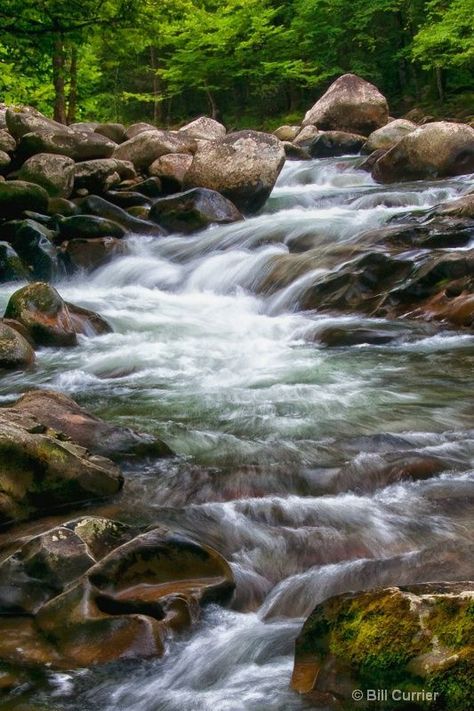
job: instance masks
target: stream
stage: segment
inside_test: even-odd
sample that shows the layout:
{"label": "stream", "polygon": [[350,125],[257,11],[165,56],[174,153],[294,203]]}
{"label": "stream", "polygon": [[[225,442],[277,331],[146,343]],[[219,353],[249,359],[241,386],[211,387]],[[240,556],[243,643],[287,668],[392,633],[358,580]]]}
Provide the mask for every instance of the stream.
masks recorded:
{"label": "stream", "polygon": [[[0,378],[0,402],[6,404],[28,389],[46,387],[64,392],[104,419],[160,435],[180,457],[124,464],[125,488],[106,508],[116,519],[148,525],[158,522],[214,547],[230,561],[238,585],[231,608],[208,607],[193,630],[170,641],[164,658],[116,663],[67,673],[51,673],[29,700],[53,711],[288,711],[315,707],[290,689],[294,641],[304,620],[319,601],[345,591],[429,580],[459,578],[472,572],[470,509],[474,495],[474,335],[419,323],[385,321],[354,315],[333,315],[298,311],[299,297],[309,282],[347,259],[347,249],[365,250],[364,233],[405,212],[426,208],[461,195],[473,186],[468,177],[383,187],[355,167],[353,158],[287,162],[265,207],[256,217],[189,236],[129,237],[130,252],[87,276],[76,276],[56,285],[64,299],[99,312],[113,325],[114,333],[92,338],[81,337],[76,349],[40,349],[37,369]],[[307,249],[321,255],[321,266],[272,293],[261,291],[275,257]],[[386,344],[325,347],[318,337],[326,328],[350,325],[389,330],[399,335]],[[3,309],[15,287],[0,286],[0,304]],[[408,464],[418,475],[402,476]]]}

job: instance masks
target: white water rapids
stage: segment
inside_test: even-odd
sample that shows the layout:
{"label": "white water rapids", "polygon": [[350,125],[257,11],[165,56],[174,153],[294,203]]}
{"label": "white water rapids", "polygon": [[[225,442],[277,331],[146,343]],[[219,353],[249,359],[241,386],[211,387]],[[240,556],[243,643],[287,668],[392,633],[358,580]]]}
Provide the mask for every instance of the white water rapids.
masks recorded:
{"label": "white water rapids", "polygon": [[[435,205],[465,192],[472,185],[467,178],[382,188],[348,159],[287,163],[262,214],[237,224],[212,228],[191,237],[129,238],[131,252],[89,275],[80,275],[56,285],[63,298],[101,313],[114,327],[113,334],[82,339],[77,349],[41,349],[36,370],[0,379],[0,401],[7,402],[32,386],[62,390],[105,419],[160,434],[180,458],[125,466],[127,484],[117,503],[124,521],[161,522],[213,546],[231,562],[238,584],[232,609],[208,607],[199,626],[171,641],[164,659],[120,663],[66,674],[52,674],[33,700],[57,711],[289,711],[314,707],[290,690],[293,644],[303,620],[320,600],[344,591],[461,575],[469,566],[469,501],[474,496],[474,435],[472,415],[474,336],[452,330],[440,331],[413,324],[404,325],[399,338],[387,345],[323,348],[317,335],[329,325],[351,324],[398,329],[401,325],[352,315],[332,316],[298,311],[299,297],[308,284],[327,269],[335,247],[364,246],[363,232],[385,225],[392,216]],[[275,293],[264,295],[260,289],[276,256],[309,249],[321,257],[321,265]],[[392,470],[412,456],[440,463],[421,480],[397,480]],[[0,287],[1,306],[17,286]]]}

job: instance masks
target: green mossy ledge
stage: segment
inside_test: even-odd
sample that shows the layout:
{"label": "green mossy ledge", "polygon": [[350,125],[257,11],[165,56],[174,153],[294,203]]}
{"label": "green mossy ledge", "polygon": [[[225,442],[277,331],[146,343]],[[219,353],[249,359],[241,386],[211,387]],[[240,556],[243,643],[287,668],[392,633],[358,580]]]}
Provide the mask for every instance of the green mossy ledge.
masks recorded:
{"label": "green mossy ledge", "polygon": [[[318,605],[306,621],[296,643],[292,685],[295,690],[340,709],[366,709],[377,705],[378,710],[423,709],[465,711],[471,707],[474,691],[474,582],[431,583],[401,588],[395,587],[364,592],[343,594]],[[376,702],[367,700],[367,690],[386,690],[386,698],[381,698]],[[411,693],[410,702],[393,697],[394,690]],[[354,701],[351,694],[357,688],[363,692],[362,701]]]}

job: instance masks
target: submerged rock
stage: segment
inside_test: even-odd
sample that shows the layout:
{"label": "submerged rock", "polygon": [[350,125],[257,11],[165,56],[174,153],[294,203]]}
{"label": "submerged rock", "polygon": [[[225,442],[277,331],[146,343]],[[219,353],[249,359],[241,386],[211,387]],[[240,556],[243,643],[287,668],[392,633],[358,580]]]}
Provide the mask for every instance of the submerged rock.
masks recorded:
{"label": "submerged rock", "polygon": [[[359,593],[349,593],[334,597],[318,605],[306,621],[296,643],[292,687],[300,693],[309,694],[311,699],[332,708],[354,709],[354,689],[363,690],[356,708],[367,709],[374,705],[365,693],[367,689],[387,689],[389,694],[382,707],[388,710],[400,708],[400,702],[410,702],[403,707],[414,709],[444,708],[453,711],[465,711],[474,695],[474,678],[470,672],[474,663],[474,650],[472,643],[474,636],[474,583],[428,583],[402,588],[395,587]],[[412,696],[402,697],[403,692],[413,692]]]}
{"label": "submerged rock", "polygon": [[96,417],[80,406],[73,400],[58,392],[46,390],[29,391],[24,395],[11,407],[15,410],[35,417],[42,424],[66,435],[79,444],[94,453],[110,457],[115,457],[124,455],[147,456],[168,456],[172,453],[168,446],[162,441],[149,434],[138,433],[129,428],[115,426]]}
{"label": "submerged rock", "polygon": [[123,480],[119,469],[109,460],[89,453],[83,448],[44,426],[35,417],[10,409],[0,409],[0,455],[1,461],[0,494],[0,521],[3,523],[50,512],[60,506],[70,506],[86,500],[108,496],[120,490]]}
{"label": "submerged rock", "polygon": [[240,131],[214,141],[209,141],[200,145],[194,156],[193,161],[184,179],[184,188],[202,187],[217,191],[229,199],[244,213],[252,213],[260,209],[268,198],[285,161],[285,152],[282,144],[275,136],[255,131]]}
{"label": "submerged rock", "polygon": [[36,345],[59,347],[64,346],[75,346],[77,342],[77,335],[81,334],[91,336],[110,332],[111,328],[104,319],[95,313],[64,301],[56,290],[50,285],[40,282],[35,282],[24,287],[14,293],[10,298],[5,313],[5,318],[14,319],[24,326]]}
{"label": "submerged rock", "polygon": [[150,212],[150,218],[155,221],[167,230],[173,232],[191,233],[204,228],[211,224],[225,224],[235,222],[243,219],[242,215],[232,202],[216,191],[203,188],[195,188],[182,193],[158,199],[154,202]]}
{"label": "submerged rock", "polygon": [[[0,606],[4,614],[0,619],[0,661],[4,663],[52,665],[54,669],[88,666],[126,658],[158,656],[163,653],[165,639],[169,631],[177,632],[189,626],[199,618],[200,608],[211,602],[228,603],[236,586],[231,571],[225,560],[213,549],[159,528],[134,537],[134,529],[109,519],[87,517],[67,522],[31,539],[1,563]],[[13,622],[19,624],[21,613],[33,615],[33,624],[22,630],[21,647],[13,650],[5,632]]]}
{"label": "submerged rock", "polygon": [[344,74],[331,84],[326,92],[306,114],[302,126],[315,125],[318,129],[327,130],[346,131],[352,133],[358,133],[366,136],[387,123],[388,119],[388,105],[385,98],[374,85],[353,74]]}
{"label": "submerged rock", "polygon": [[378,160],[373,167],[372,174],[375,180],[382,183],[390,183],[409,180],[435,179],[474,172],[474,129],[467,125],[442,121],[428,124],[418,128],[404,137]]}

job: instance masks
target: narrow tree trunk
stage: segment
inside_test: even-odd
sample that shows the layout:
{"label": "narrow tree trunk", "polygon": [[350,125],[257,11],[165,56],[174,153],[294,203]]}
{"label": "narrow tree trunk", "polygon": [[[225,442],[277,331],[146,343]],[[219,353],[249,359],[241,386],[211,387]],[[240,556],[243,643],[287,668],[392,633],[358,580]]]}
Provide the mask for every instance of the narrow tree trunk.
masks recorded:
{"label": "narrow tree trunk", "polygon": [[436,67],[435,70],[436,83],[438,94],[439,100],[444,103],[444,88],[443,75],[442,68],[440,67]]}
{"label": "narrow tree trunk", "polygon": [[70,77],[70,82],[68,102],[67,121],[68,124],[74,123],[76,119],[77,101],[77,60],[77,48],[74,43],[71,48]]}
{"label": "narrow tree trunk", "polygon": [[206,87],[205,91],[208,102],[211,115],[211,118],[216,119],[218,114],[218,109],[211,91]]}
{"label": "narrow tree trunk", "polygon": [[162,109],[160,85],[160,81],[157,72],[158,67],[156,59],[155,46],[150,46],[150,64],[152,71],[152,79],[153,95],[154,99],[153,104],[153,121],[156,126],[161,122],[162,116]]}
{"label": "narrow tree trunk", "polygon": [[53,73],[53,81],[55,94],[54,105],[54,119],[59,122],[65,124],[66,120],[65,82],[64,72],[65,66],[65,62],[64,39],[61,33],[57,33],[55,37],[52,61]]}

